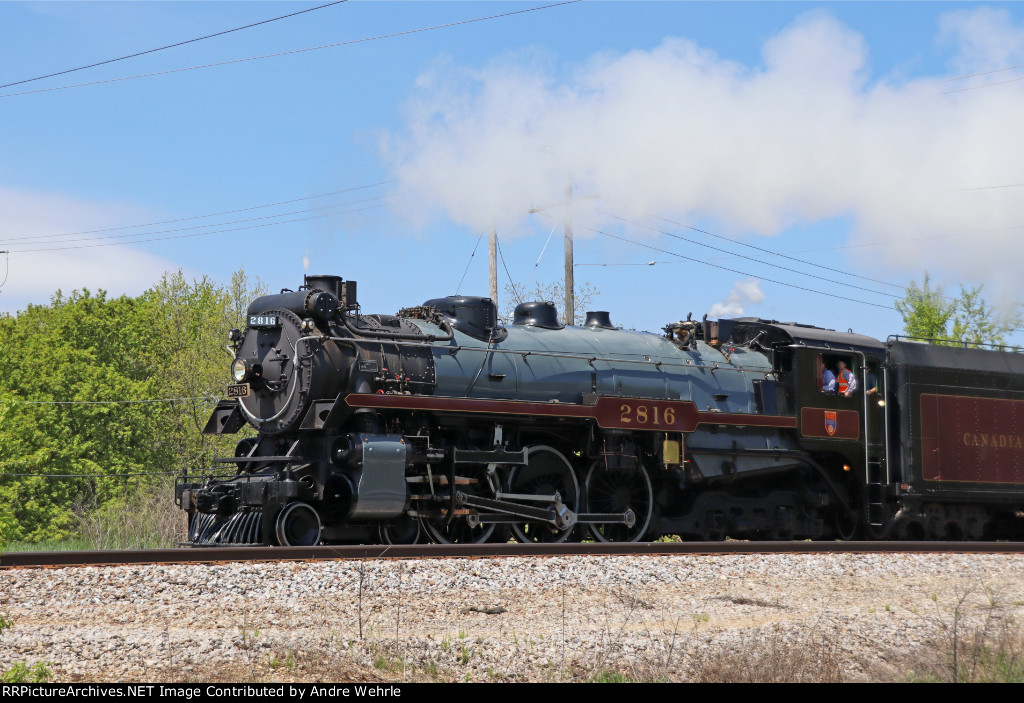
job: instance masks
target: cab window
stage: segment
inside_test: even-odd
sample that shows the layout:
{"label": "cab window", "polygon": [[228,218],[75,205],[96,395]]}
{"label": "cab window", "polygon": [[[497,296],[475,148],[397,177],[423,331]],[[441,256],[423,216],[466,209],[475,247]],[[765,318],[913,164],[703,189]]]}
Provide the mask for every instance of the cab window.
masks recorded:
{"label": "cab window", "polygon": [[861,388],[861,384],[854,371],[854,361],[851,355],[818,353],[816,357],[815,371],[817,388],[820,393],[845,397],[851,397]]}

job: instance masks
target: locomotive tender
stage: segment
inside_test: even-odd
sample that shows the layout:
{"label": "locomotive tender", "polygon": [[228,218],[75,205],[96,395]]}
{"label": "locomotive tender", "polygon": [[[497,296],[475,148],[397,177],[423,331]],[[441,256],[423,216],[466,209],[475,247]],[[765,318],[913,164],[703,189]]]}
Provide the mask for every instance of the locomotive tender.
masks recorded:
{"label": "locomotive tender", "polygon": [[[1019,538],[1024,522],[1024,355],[1005,351],[933,345],[891,337],[885,344],[867,336],[753,318],[672,322],[661,335],[616,329],[606,313],[589,313],[583,327],[563,327],[551,302],[519,304],[512,324],[503,326],[491,299],[465,296],[436,298],[392,316],[361,314],[354,280],[308,275],[301,289],[260,297],[248,307],[246,329],[231,331],[232,381],[204,430],[208,434],[236,433],[249,424],[258,434],[239,440],[234,456],[217,460],[222,469],[177,479],[176,502],[188,514],[190,543],[312,545],[324,542],[444,542],[600,540],[635,541],[672,533],[688,539],[925,538]],[[822,372],[843,362],[858,379],[850,395],[823,391]]]}

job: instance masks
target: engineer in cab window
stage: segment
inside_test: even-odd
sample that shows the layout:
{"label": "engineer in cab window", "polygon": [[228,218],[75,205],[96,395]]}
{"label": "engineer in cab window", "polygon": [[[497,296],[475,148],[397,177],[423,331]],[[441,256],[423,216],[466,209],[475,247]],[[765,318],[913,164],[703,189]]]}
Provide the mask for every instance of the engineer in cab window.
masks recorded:
{"label": "engineer in cab window", "polygon": [[819,355],[820,371],[820,379],[821,383],[820,388],[821,392],[829,394],[835,394],[837,386],[835,374],[827,367],[824,358]]}
{"label": "engineer in cab window", "polygon": [[838,393],[845,397],[851,397],[857,389],[857,381],[856,377],[848,367],[846,361],[840,360],[837,362],[838,370],[836,378]]}

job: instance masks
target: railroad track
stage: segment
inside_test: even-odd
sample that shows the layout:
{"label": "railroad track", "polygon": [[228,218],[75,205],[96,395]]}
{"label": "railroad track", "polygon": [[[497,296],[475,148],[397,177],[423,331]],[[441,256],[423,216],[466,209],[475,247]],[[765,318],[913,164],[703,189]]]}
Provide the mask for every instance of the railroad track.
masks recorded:
{"label": "railroad track", "polygon": [[571,556],[678,555],[866,553],[1024,553],[1024,542],[804,542],[733,541],[725,542],[582,543],[528,544],[506,543],[427,545],[347,545],[300,547],[181,548],[177,549],[40,552],[13,552],[0,555],[0,569],[84,566],[113,566],[137,564],[167,564],[344,560],[361,559],[403,559]]}

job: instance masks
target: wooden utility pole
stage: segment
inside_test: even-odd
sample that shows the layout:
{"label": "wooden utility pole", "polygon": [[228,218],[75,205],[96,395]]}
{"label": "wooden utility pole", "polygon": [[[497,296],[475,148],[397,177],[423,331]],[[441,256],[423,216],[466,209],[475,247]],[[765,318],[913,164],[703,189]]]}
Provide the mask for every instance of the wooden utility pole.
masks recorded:
{"label": "wooden utility pole", "polygon": [[565,257],[565,279],[564,283],[565,295],[565,305],[564,320],[566,325],[573,325],[575,308],[574,297],[574,264],[573,239],[572,192],[572,181],[569,182],[567,195],[566,206],[564,247]]}
{"label": "wooden utility pole", "polygon": [[498,305],[497,272],[497,236],[496,227],[491,227],[489,234],[489,285],[490,297],[496,306]]}

